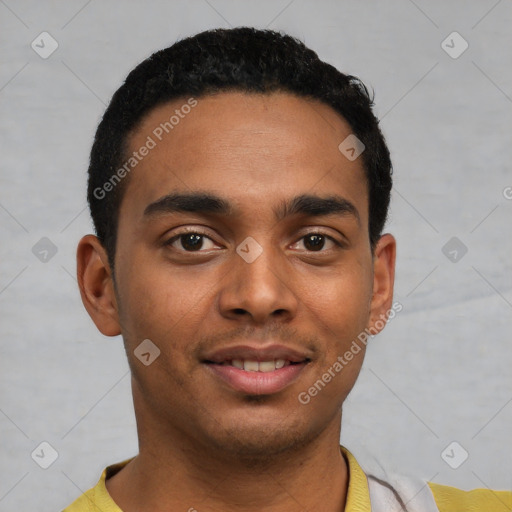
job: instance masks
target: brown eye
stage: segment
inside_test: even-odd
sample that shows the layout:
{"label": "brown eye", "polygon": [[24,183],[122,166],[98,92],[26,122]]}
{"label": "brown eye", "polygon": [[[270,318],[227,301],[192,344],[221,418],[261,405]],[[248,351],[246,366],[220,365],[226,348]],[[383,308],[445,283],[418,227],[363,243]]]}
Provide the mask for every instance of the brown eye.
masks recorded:
{"label": "brown eye", "polygon": [[314,251],[319,251],[324,247],[325,243],[325,236],[318,234],[311,234],[304,237],[304,245],[307,250]]}
{"label": "brown eye", "polygon": [[202,252],[201,249],[206,250],[214,249],[215,245],[214,242],[206,235],[202,233],[193,231],[183,232],[176,235],[166,242],[165,245],[169,246],[179,251],[190,252]]}
{"label": "brown eye", "polygon": [[183,235],[180,235],[179,239],[183,248],[188,251],[196,251],[202,248],[203,242],[203,235],[198,234],[194,233],[188,233]]}
{"label": "brown eye", "polygon": [[294,245],[294,249],[311,252],[323,253],[335,248],[341,248],[342,244],[332,237],[321,232],[311,232],[301,237]]}

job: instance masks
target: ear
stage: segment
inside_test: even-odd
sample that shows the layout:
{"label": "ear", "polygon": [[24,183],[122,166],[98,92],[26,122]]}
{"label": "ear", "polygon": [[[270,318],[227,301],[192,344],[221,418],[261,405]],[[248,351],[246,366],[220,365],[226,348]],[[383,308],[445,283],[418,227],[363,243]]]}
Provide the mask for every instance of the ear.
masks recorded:
{"label": "ear", "polygon": [[371,310],[368,328],[375,334],[383,329],[387,320],[392,305],[394,281],[396,252],[396,239],[390,234],[384,234],[377,243],[375,248],[373,261],[374,271],[373,293],[371,303]]}
{"label": "ear", "polygon": [[97,237],[93,235],[86,235],[80,240],[77,250],[77,277],[82,301],[91,318],[101,333],[107,336],[115,336],[121,333],[117,304],[115,296],[113,279],[108,261],[107,253]]}

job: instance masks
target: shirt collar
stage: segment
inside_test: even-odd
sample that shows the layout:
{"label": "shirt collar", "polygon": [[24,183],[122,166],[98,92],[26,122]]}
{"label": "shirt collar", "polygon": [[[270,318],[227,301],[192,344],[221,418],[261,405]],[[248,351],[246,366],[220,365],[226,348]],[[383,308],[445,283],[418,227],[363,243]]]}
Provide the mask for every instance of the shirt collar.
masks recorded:
{"label": "shirt collar", "polygon": [[[348,487],[345,512],[367,512],[371,510],[370,497],[367,479],[365,474],[355,458],[349,450],[342,446],[339,447],[347,463],[348,469]],[[104,504],[109,506],[109,512],[122,512],[120,508],[116,505],[108,493],[105,482],[107,478],[112,476],[119,471],[132,460],[131,458],[124,461],[108,466],[103,472],[96,488],[97,491],[96,498]]]}
{"label": "shirt collar", "polygon": [[342,446],[340,446],[341,451],[347,463],[348,469],[348,489],[345,510],[344,512],[367,512],[371,510],[370,496],[369,491],[367,478],[365,474],[355,458],[349,450]]}

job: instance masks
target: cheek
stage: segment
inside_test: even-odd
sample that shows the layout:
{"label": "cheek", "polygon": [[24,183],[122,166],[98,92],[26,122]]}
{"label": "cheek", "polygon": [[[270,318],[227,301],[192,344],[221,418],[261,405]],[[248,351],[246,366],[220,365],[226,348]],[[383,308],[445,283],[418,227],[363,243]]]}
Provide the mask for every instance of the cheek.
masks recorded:
{"label": "cheek", "polygon": [[339,268],[327,275],[316,276],[313,280],[310,275],[308,286],[302,285],[298,293],[306,309],[306,314],[311,313],[312,319],[318,321],[318,328],[324,331],[329,340],[335,337],[334,344],[338,350],[342,349],[348,338],[358,335],[366,326],[369,320],[372,291],[372,284],[371,273],[367,268],[348,266]]}
{"label": "cheek", "polygon": [[163,356],[168,355],[176,365],[180,359],[185,358],[194,345],[191,341],[197,339],[201,326],[212,307],[212,295],[222,276],[213,269],[198,268],[191,265],[179,267],[154,257],[148,259],[141,251],[137,258],[136,252],[133,261],[120,268],[120,315],[125,342],[132,349],[146,338],[150,339],[160,348]]}
{"label": "cheek", "polygon": [[313,376],[308,383],[308,388],[303,390],[311,397],[315,397],[315,407],[331,408],[335,403],[339,408],[352,388],[359,374],[363,362],[366,346],[358,337],[364,332],[369,320],[372,289],[371,269],[352,264],[329,275],[311,281],[311,286],[306,287],[301,291],[306,312],[315,324],[316,332],[326,341]]}
{"label": "cheek", "polygon": [[[134,379],[146,399],[154,402],[155,407],[162,407],[160,402],[164,396],[166,402],[180,406],[184,398],[192,399],[188,390],[191,384],[187,382],[194,343],[190,342],[197,338],[206,305],[205,291],[199,289],[194,285],[187,289],[187,280],[182,278],[179,271],[153,265],[140,265],[140,271],[123,273],[124,281],[120,291],[121,301],[121,320],[123,337]],[[148,338],[160,351],[158,357],[148,366],[144,366],[137,358],[137,347]],[[179,390],[179,393],[169,393],[162,391],[162,382],[170,390]]]}

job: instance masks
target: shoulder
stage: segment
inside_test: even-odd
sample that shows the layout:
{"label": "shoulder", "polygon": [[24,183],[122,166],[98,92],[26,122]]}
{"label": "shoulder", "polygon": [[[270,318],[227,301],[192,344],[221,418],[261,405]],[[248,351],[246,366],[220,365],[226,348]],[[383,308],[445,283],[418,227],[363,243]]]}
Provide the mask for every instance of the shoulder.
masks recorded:
{"label": "shoulder", "polygon": [[371,500],[371,512],[386,512],[390,510],[406,510],[410,512],[512,512],[512,491],[497,491],[489,489],[476,489],[468,491],[401,475],[387,475],[386,480],[367,475]]}
{"label": "shoulder", "polygon": [[512,508],[512,491],[498,491],[487,489],[477,489],[469,491],[465,491],[452,487],[429,482],[428,483],[440,512],[456,512],[463,510],[466,512],[509,512]]}
{"label": "shoulder", "polygon": [[70,505],[61,512],[103,512],[98,508],[97,504],[96,492],[98,484],[94,487],[85,492]]}
{"label": "shoulder", "polygon": [[65,509],[61,512],[122,512],[121,510],[112,499],[109,494],[106,487],[106,480],[115,474],[133,459],[126,460],[109,466],[103,470],[99,480],[95,486],[84,493]]}

